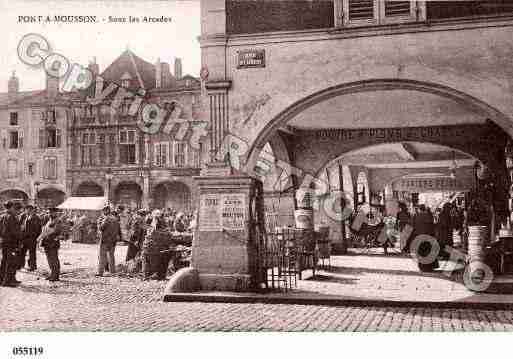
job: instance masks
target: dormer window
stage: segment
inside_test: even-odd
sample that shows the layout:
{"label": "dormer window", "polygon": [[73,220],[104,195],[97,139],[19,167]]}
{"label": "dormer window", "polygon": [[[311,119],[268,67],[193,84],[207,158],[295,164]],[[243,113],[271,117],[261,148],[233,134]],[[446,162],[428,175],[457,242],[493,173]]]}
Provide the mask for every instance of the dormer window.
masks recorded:
{"label": "dormer window", "polygon": [[122,87],[129,88],[131,86],[131,82],[132,78],[128,72],[121,77],[121,83]]}

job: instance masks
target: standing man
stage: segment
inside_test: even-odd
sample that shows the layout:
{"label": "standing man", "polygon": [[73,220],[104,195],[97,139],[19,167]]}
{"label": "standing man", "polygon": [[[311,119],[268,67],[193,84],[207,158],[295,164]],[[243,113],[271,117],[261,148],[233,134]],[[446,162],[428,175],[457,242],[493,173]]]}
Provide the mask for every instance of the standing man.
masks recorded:
{"label": "standing man", "polygon": [[31,205],[26,206],[26,212],[21,217],[21,222],[22,246],[20,256],[20,268],[25,267],[26,254],[29,253],[28,268],[29,271],[33,271],[37,269],[36,257],[37,237],[41,234],[42,226],[39,216],[35,213],[35,208]]}
{"label": "standing man", "polygon": [[51,282],[60,281],[60,263],[58,255],[58,251],[60,247],[60,240],[63,239],[63,229],[58,217],[58,208],[50,208],[48,216],[48,221],[45,225],[39,238],[41,247],[44,249],[50,270],[50,274],[46,279]]}
{"label": "standing man", "polygon": [[19,256],[18,257],[18,252],[20,245],[20,228],[17,216],[20,206],[12,201],[8,201],[4,204],[5,212],[0,215],[0,243],[2,258],[0,264],[0,286],[9,287],[16,287],[20,282],[15,278]]}
{"label": "standing man", "polygon": [[112,214],[109,206],[105,206],[103,209],[103,215],[98,220],[99,252],[99,260],[97,276],[99,277],[103,276],[106,264],[108,263],[109,272],[114,275],[115,271],[115,247],[116,243],[120,238],[121,231],[118,219]]}

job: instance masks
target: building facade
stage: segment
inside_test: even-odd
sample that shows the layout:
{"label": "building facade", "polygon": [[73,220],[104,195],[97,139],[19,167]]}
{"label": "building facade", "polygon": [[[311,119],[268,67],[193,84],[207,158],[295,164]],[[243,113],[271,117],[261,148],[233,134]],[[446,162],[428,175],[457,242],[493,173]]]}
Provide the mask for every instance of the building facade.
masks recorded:
{"label": "building facade", "polygon": [[47,78],[46,83],[46,88],[42,90],[23,92],[19,90],[20,80],[13,72],[8,84],[8,92],[0,95],[0,200],[17,199],[43,206],[54,206],[60,204],[66,196],[66,141],[67,117],[69,113],[69,96],[59,93],[59,84],[57,79]]}
{"label": "building facade", "polygon": [[[107,196],[112,202],[132,207],[172,208],[183,211],[194,210],[195,192],[193,177],[199,175],[206,151],[201,136],[194,143],[190,141],[194,129],[202,126],[201,90],[200,81],[189,75],[182,75],[182,64],[180,59],[175,59],[174,74],[170,71],[170,65],[159,60],[155,65],[147,62],[127,49],[101,73],[98,64],[90,63],[89,68],[96,77],[95,83],[86,91],[75,92],[68,127],[67,191],[74,196]],[[141,118],[141,110],[132,111],[133,97],[120,99],[113,94],[93,103],[87,99],[95,96],[95,90],[107,88],[111,84],[116,84],[122,90],[137,95],[147,103],[155,104],[170,114],[157,133],[144,133],[138,123]]]}
{"label": "building facade", "polygon": [[[210,103],[209,119],[212,123],[212,145],[217,148],[228,134],[237,145],[230,157],[234,166],[253,176],[263,173],[267,192],[275,199],[267,206],[290,214],[295,210],[294,193],[301,187],[316,187],[315,180],[320,179],[328,185],[320,191],[350,191],[355,206],[362,201],[370,201],[377,191],[394,192],[393,185],[399,179],[392,176],[396,172],[402,177],[411,174],[449,176],[449,169],[454,163],[454,150],[458,153],[457,161],[469,167],[475,160],[490,166],[501,182],[496,185],[504,190],[508,185],[504,179],[504,146],[513,134],[513,65],[510,59],[513,52],[513,8],[508,1],[457,1],[314,0],[296,1],[271,1],[205,0],[201,2],[202,30],[201,40],[203,73],[207,74],[205,102]],[[359,152],[359,159],[344,161],[343,157],[372,146],[382,146],[380,152]],[[316,219],[327,220],[339,239],[341,225],[316,213]],[[361,172],[366,174],[368,184],[359,183],[358,178]],[[425,169],[413,169],[413,162],[420,162]],[[373,163],[365,167],[363,160]]]}

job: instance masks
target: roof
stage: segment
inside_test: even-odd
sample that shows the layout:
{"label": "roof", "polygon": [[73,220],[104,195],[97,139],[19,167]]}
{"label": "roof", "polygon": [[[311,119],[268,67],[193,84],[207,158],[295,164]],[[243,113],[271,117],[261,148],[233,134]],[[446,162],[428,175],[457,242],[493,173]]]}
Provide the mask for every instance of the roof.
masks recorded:
{"label": "roof", "polygon": [[151,89],[155,87],[155,83],[156,79],[155,74],[155,66],[134,54],[133,52],[127,49],[102,72],[101,75],[107,81],[118,83],[120,79],[128,73],[132,79],[137,80],[133,82],[138,85],[133,87],[135,90],[139,88]]}
{"label": "roof", "polygon": [[60,93],[54,98],[49,100],[47,96],[46,90],[35,90],[31,91],[24,91],[18,92],[16,98],[10,101],[8,93],[0,93],[0,106],[15,106],[46,105],[50,103],[54,104],[60,101],[65,101],[71,99],[70,94],[68,93]]}
{"label": "roof", "polygon": [[60,209],[85,210],[91,210],[96,211],[101,210],[108,204],[107,197],[68,197],[62,204],[57,207]]}

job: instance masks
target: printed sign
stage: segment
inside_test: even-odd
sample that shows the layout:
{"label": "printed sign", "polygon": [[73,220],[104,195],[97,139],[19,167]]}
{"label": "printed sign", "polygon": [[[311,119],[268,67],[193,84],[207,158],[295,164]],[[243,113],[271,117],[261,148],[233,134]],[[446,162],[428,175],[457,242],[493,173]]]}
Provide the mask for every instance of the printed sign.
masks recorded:
{"label": "printed sign", "polygon": [[201,200],[199,224],[199,231],[220,231],[224,230],[235,231],[242,231],[245,229],[246,215],[246,196],[241,193],[237,193],[233,194],[210,194],[202,195],[200,200]]}
{"label": "printed sign", "polygon": [[253,50],[244,50],[238,52],[238,61],[237,68],[241,69],[242,68],[262,68],[266,66],[265,61],[265,50],[257,50],[251,49]]}
{"label": "printed sign", "polygon": [[222,196],[222,216],[221,214],[222,227],[226,230],[236,231],[240,231],[245,229],[246,214],[246,205],[245,200],[246,196],[240,193],[238,194],[227,194]]}
{"label": "printed sign", "polygon": [[220,218],[221,199],[219,195],[211,194],[206,194],[201,196],[200,200],[201,202],[200,206],[199,229],[201,231],[221,231],[222,229]]}

